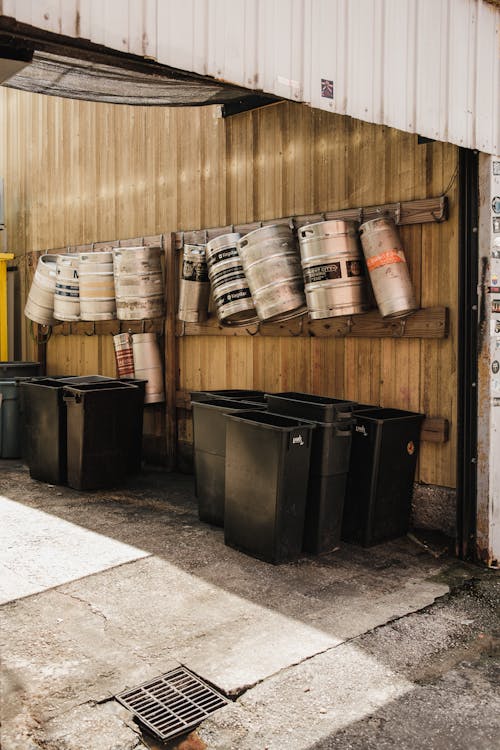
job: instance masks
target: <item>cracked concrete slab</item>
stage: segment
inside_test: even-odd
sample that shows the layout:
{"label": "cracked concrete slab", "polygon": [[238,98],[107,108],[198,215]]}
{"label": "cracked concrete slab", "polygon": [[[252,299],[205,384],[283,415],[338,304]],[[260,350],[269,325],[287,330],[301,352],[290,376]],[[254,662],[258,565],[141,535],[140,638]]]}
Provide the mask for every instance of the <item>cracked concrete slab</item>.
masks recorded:
{"label": "cracked concrete slab", "polygon": [[[92,704],[183,663],[227,693],[236,695],[259,682],[265,687],[289,668],[309,670],[314,659],[326,673],[332,670],[332,654],[346,652],[359,673],[374,660],[342,643],[428,605],[449,591],[449,581],[470,576],[467,568],[449,560],[435,560],[406,538],[368,550],[347,546],[321,558],[305,557],[295,564],[273,567],[224,546],[222,531],[198,522],[190,477],[152,474],[140,477],[121,492],[80,493],[66,488],[53,488],[31,480],[23,468],[14,466],[1,475],[0,490],[11,501],[39,510],[82,530],[100,535],[115,543],[131,546],[150,555],[3,605],[0,611],[7,683],[15,682],[19,711],[6,726],[34,726],[33,737],[54,737],[46,747],[60,749],[57,731],[80,705],[81,717],[95,713]],[[394,678],[389,669],[387,688],[389,698],[407,688],[405,679]],[[74,728],[74,747],[94,747],[85,743],[86,718]],[[372,674],[375,694],[385,682],[377,664]],[[300,710],[308,711],[307,694]]]}
{"label": "cracked concrete slab", "polygon": [[43,511],[29,507],[0,495],[0,513],[2,520],[0,535],[0,604],[39,592],[72,580],[93,574],[114,566],[147,556],[149,553],[53,516]]}
{"label": "cracked concrete slab", "polygon": [[500,581],[489,575],[489,580],[466,586],[419,612],[404,617],[273,676],[203,723],[197,733],[211,750],[283,750],[365,750],[373,748],[408,750],[468,750],[472,747],[495,748],[500,734],[500,696],[498,692],[500,640],[499,619]]}

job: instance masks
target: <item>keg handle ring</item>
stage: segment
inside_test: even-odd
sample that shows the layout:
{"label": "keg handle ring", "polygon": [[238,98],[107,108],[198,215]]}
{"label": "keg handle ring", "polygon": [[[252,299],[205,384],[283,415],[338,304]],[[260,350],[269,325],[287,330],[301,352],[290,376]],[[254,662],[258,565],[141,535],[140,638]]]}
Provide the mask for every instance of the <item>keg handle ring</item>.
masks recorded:
{"label": "keg handle ring", "polygon": [[250,336],[254,336],[258,334],[260,330],[260,321],[259,321],[254,325],[256,325],[256,329],[252,332],[249,328],[245,327],[245,330]]}

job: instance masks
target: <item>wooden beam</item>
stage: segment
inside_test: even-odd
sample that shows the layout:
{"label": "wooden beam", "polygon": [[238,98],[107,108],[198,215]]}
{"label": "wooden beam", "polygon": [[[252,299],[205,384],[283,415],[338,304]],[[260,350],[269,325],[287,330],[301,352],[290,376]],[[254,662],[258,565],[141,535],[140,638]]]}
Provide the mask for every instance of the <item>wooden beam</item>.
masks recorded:
{"label": "wooden beam", "polygon": [[244,326],[224,326],[213,316],[203,323],[186,323],[178,321],[176,327],[176,336],[194,335],[203,336],[223,335],[228,336],[241,336],[256,335],[276,337],[286,336],[303,337],[353,337],[376,338],[445,338],[448,334],[448,309],[444,307],[433,307],[419,310],[406,318],[394,320],[384,320],[377,310],[354,316],[344,316],[319,320],[310,320],[304,315],[279,323],[260,323]]}
{"label": "wooden beam", "polygon": [[164,325],[164,318],[154,318],[156,319],[123,321],[117,320],[95,321],[61,322],[54,326],[52,331],[53,335],[114,335],[125,332],[136,333],[163,333]]}
{"label": "wooden beam", "polygon": [[175,249],[175,234],[165,234],[164,241],[166,283],[166,313],[164,326],[165,338],[165,377],[166,411],[165,415],[166,425],[166,439],[167,469],[175,470],[177,463],[177,420],[176,397],[178,365],[177,360],[177,344],[175,327],[176,321],[178,277],[177,266],[177,259]]}
{"label": "wooden beam", "polygon": [[426,418],[423,423],[421,433],[421,440],[426,442],[441,443],[447,442],[449,438],[449,422],[447,419],[440,417],[435,417],[431,418]]}

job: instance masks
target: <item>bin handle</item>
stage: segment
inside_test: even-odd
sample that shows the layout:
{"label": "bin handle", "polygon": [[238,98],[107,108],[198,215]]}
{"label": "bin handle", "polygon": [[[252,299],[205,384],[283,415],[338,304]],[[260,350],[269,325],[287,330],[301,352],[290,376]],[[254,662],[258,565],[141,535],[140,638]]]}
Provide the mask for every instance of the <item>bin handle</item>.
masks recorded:
{"label": "bin handle", "polygon": [[337,427],[336,434],[338,436],[350,436],[352,433],[351,429],[346,430],[344,429],[338,429]]}
{"label": "bin handle", "polygon": [[81,397],[79,394],[67,393],[63,395],[63,399],[65,403],[75,402],[76,403],[80,403],[81,401]]}

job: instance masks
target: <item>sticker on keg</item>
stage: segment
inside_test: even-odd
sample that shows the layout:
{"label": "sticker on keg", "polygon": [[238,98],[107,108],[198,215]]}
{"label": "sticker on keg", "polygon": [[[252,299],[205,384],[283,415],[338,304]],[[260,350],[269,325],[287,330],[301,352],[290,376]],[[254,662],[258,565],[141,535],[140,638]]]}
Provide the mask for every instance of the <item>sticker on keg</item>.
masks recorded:
{"label": "sticker on keg", "polygon": [[369,271],[382,267],[398,263],[405,263],[406,261],[403,250],[391,249],[366,259],[366,263]]}
{"label": "sticker on keg", "polygon": [[492,200],[492,209],[495,214],[500,214],[500,196],[495,196]]}
{"label": "sticker on keg", "polygon": [[496,298],[492,300],[492,312],[495,313],[500,313],[500,298]]}
{"label": "sticker on keg", "polygon": [[329,280],[342,278],[341,264],[338,261],[337,263],[325,264],[310,267],[304,269],[304,280],[307,284]]}
{"label": "sticker on keg", "polygon": [[493,217],[492,220],[492,229],[493,233],[500,233],[500,217]]}
{"label": "sticker on keg", "polygon": [[227,304],[244,299],[252,297],[249,288],[245,288],[226,293],[216,298],[215,301],[217,308],[220,308]]}
{"label": "sticker on keg", "polygon": [[413,441],[409,441],[407,445],[407,451],[409,455],[413,455],[415,451],[415,445]]}
{"label": "sticker on keg", "polygon": [[208,282],[208,270],[206,262],[198,261],[184,260],[183,263],[182,276],[183,280],[193,282]]}
{"label": "sticker on keg", "polygon": [[498,360],[493,361],[491,368],[493,373],[494,374],[498,374],[498,373],[500,370],[500,364]]}
{"label": "sticker on keg", "polygon": [[500,175],[500,161],[493,161],[492,171],[494,176]]}
{"label": "sticker on keg", "polygon": [[217,263],[231,258],[238,257],[238,251],[236,247],[232,247],[230,248],[226,248],[217,252],[216,252],[209,256],[209,263],[212,265]]}
{"label": "sticker on keg", "polygon": [[359,260],[346,260],[347,274],[348,277],[357,277],[364,275],[363,263]]}
{"label": "sticker on keg", "polygon": [[302,436],[302,435],[299,434],[299,435],[292,437],[292,444],[295,445],[303,446],[304,444],[304,440]]}

